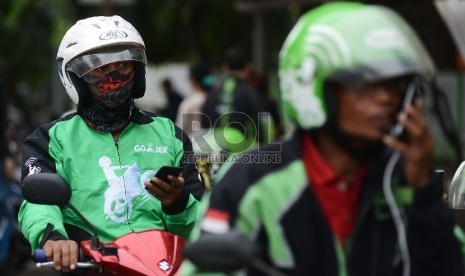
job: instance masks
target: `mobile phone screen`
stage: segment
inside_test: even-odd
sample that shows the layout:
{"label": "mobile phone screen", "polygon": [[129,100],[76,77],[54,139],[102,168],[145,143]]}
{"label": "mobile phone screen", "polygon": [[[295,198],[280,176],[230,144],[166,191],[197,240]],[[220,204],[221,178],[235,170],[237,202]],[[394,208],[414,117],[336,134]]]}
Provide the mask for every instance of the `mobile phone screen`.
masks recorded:
{"label": "mobile phone screen", "polygon": [[157,172],[155,175],[158,179],[159,178],[164,181],[170,183],[170,182],[168,179],[168,175],[171,175],[175,177],[179,176],[183,170],[183,168],[181,167],[166,166],[162,166]]}

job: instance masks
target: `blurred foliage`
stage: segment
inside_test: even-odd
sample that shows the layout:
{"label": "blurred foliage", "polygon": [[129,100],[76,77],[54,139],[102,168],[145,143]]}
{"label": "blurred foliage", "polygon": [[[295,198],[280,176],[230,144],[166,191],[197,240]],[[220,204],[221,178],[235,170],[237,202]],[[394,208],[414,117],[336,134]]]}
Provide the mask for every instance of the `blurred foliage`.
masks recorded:
{"label": "blurred foliage", "polygon": [[[0,60],[5,66],[8,100],[27,110],[38,110],[50,104],[56,71],[55,58],[58,46],[66,30],[79,19],[92,16],[117,14],[128,20],[138,29],[145,41],[149,62],[156,64],[171,62],[192,62],[198,59],[209,61],[213,66],[218,67],[223,53],[227,47],[239,45],[252,50],[253,15],[240,13],[234,10],[235,0],[135,0],[133,5],[125,6],[111,5],[111,0],[102,0],[108,5],[84,5],[78,0],[0,0],[0,30],[2,37],[0,44]],[[266,35],[266,51],[270,53],[268,65],[275,67],[278,51],[285,36],[300,14],[299,6],[290,6],[289,8],[267,14],[270,26]]]}
{"label": "blurred foliage", "polygon": [[34,94],[36,89],[45,89],[50,81],[50,76],[55,73],[55,56],[60,41],[66,31],[76,20],[90,16],[118,14],[128,20],[138,29],[145,41],[149,61],[155,63],[178,61],[189,62],[199,58],[203,58],[212,62],[217,62],[224,48],[232,44],[238,43],[250,47],[250,16],[235,14],[233,8],[233,1],[199,0],[152,0],[148,1],[138,0],[131,6],[118,6],[114,5],[109,7],[83,5],[77,0],[1,0],[0,5],[0,31],[2,35],[0,46],[0,58],[5,66],[10,91],[17,92],[18,83],[26,84],[28,92]]}
{"label": "blurred foliage", "polygon": [[[245,18],[234,22],[234,15],[231,1],[203,0],[193,0],[189,1],[181,0],[155,0],[151,1],[138,1],[134,8],[136,13],[127,14],[127,18],[139,29],[147,45],[147,52],[149,60],[156,63],[175,60],[184,61],[199,58],[209,59],[213,56],[218,55],[227,44],[232,43],[233,36],[230,35],[236,23],[244,23]],[[243,39],[244,35],[236,34],[234,39]],[[125,17],[125,10],[118,13]],[[132,15],[137,15],[132,19]]]}
{"label": "blurred foliage", "polygon": [[55,73],[55,50],[65,31],[70,25],[73,11],[68,0],[1,0],[0,5],[0,32],[2,36],[0,44],[0,58],[2,77],[1,88],[5,93],[2,100],[5,107],[7,103],[12,103],[23,111],[26,119],[25,124],[30,126],[34,117],[37,117],[37,111],[43,106],[47,106],[50,102],[50,81],[51,74]]}
{"label": "blurred foliage", "polygon": [[9,77],[10,87],[14,87],[14,84],[24,81],[34,86],[39,84],[49,77],[52,66],[54,66],[54,55],[53,50],[59,42],[64,33],[70,24],[70,18],[72,18],[72,10],[68,0],[39,0],[35,1],[25,0],[2,0],[0,3],[0,31],[2,35],[2,40],[0,44],[0,57],[5,65],[5,69]]}

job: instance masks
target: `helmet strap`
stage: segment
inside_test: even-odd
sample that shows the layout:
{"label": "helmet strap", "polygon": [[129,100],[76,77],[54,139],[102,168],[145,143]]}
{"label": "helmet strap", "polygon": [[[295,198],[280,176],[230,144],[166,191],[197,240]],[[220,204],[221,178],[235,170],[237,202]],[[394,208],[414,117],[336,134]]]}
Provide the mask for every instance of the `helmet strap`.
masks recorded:
{"label": "helmet strap", "polygon": [[88,90],[87,85],[82,78],[78,77],[75,73],[68,71],[69,76],[72,83],[78,95],[78,101],[77,105],[79,106],[83,106],[88,104],[90,100],[90,94]]}
{"label": "helmet strap", "polygon": [[135,99],[143,97],[145,93],[146,87],[146,73],[145,64],[144,64],[140,62],[133,62],[134,64],[135,77],[134,78],[134,86],[132,90],[132,95]]}

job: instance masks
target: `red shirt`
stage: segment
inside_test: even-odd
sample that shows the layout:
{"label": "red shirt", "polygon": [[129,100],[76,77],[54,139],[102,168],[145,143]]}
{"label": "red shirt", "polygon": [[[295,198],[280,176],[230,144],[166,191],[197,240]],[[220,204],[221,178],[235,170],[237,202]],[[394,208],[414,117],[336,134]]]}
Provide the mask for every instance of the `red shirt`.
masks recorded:
{"label": "red shirt", "polygon": [[355,180],[349,181],[334,170],[319,151],[309,135],[305,134],[302,140],[302,154],[304,163],[311,187],[315,194],[326,219],[332,231],[340,240],[343,246],[344,246],[353,231],[359,211],[359,200],[362,183],[367,171],[366,167],[360,168],[356,174]]}

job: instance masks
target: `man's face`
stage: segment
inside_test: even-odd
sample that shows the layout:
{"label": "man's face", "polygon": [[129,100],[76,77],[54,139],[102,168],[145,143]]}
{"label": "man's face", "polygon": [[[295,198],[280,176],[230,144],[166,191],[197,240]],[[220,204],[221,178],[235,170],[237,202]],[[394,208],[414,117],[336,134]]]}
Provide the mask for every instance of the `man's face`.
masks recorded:
{"label": "man's face", "polygon": [[83,76],[83,80],[87,83],[88,88],[91,94],[93,101],[110,110],[117,110],[122,107],[126,107],[131,97],[131,90],[133,86],[133,82],[135,75],[134,67],[132,61],[122,61],[108,64],[95,69]]}
{"label": "man's face", "polygon": [[95,76],[96,77],[102,77],[102,78],[108,74],[114,71],[116,71],[123,75],[130,75],[133,69],[133,63],[130,61],[119,61],[121,62],[116,62],[101,66],[89,72],[91,74]]}
{"label": "man's face", "polygon": [[352,136],[372,140],[380,140],[383,135],[387,134],[396,121],[397,114],[401,107],[403,94],[405,90],[406,84],[405,80],[395,79],[359,87],[340,87],[336,93],[337,104],[338,108],[338,126],[344,132]]}

